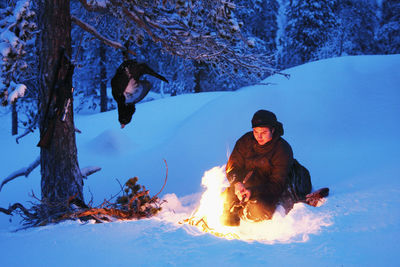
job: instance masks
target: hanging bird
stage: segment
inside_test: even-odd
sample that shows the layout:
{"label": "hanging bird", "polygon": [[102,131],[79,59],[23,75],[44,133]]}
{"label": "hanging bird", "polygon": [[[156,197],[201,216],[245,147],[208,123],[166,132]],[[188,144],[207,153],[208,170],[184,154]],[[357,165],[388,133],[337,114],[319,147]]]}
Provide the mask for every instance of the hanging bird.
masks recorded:
{"label": "hanging bird", "polygon": [[135,104],[139,102],[147,95],[151,88],[151,86],[149,82],[145,80],[140,80],[140,77],[145,74],[148,74],[168,83],[168,80],[154,71],[146,63],[139,63],[134,60],[126,60],[118,68],[111,81],[112,94],[118,105],[118,118],[122,129],[130,122],[135,110]]}

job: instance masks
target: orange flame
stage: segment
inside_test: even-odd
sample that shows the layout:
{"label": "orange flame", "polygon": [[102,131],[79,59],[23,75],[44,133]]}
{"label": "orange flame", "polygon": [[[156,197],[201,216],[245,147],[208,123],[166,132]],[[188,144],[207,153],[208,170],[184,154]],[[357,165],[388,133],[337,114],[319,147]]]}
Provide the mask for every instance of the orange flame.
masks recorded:
{"label": "orange flame", "polygon": [[278,207],[277,211],[271,220],[256,223],[242,220],[239,227],[224,226],[221,222],[221,217],[223,213],[224,199],[222,193],[229,184],[225,175],[225,166],[220,167],[215,167],[205,172],[202,181],[202,186],[206,188],[201,197],[199,206],[192,214],[189,218],[184,220],[183,223],[191,225],[201,232],[209,233],[221,238],[232,239],[240,239],[246,241],[259,241],[265,243],[270,243],[281,242],[285,243],[294,242],[305,242],[309,239],[308,235],[318,233],[323,226],[327,226],[332,225],[329,214],[314,214],[303,204],[296,204],[290,213],[286,215],[282,208]]}
{"label": "orange flame", "polygon": [[230,185],[229,184],[225,176],[225,166],[220,167],[215,167],[205,173],[202,179],[202,184],[206,189],[201,197],[199,206],[189,219],[184,220],[185,223],[195,226],[201,231],[213,234],[219,237],[223,237],[229,239],[240,239],[233,227],[224,226],[221,222],[221,217],[223,213],[223,208],[225,200],[222,194],[223,190]]}

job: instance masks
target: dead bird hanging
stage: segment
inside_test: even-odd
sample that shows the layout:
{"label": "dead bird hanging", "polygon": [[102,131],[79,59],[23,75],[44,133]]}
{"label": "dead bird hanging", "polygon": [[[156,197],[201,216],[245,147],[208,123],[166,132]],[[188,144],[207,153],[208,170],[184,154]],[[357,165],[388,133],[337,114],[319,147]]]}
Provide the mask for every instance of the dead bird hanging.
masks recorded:
{"label": "dead bird hanging", "polygon": [[127,60],[120,65],[111,81],[112,94],[118,105],[118,119],[123,129],[130,121],[135,111],[135,104],[139,102],[147,95],[151,88],[151,84],[146,80],[140,80],[141,76],[145,74],[148,74],[168,83],[168,80],[154,71],[146,63],[139,63],[134,60]]}

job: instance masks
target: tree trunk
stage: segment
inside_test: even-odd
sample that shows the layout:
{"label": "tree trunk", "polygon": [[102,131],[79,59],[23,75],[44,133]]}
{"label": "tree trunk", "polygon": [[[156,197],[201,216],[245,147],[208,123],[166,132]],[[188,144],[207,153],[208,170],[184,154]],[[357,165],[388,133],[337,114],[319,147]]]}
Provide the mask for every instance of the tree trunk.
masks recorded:
{"label": "tree trunk", "polygon": [[12,135],[17,135],[18,133],[18,119],[17,106],[16,102],[12,104]]}
{"label": "tree trunk", "polygon": [[106,59],[106,48],[105,46],[102,42],[99,49],[100,59],[99,68],[100,66],[100,112],[104,112],[108,109],[107,105],[108,101],[107,92],[107,76],[106,63],[105,65]]}
{"label": "tree trunk", "polygon": [[126,50],[122,51],[123,59],[125,61],[130,60],[130,54],[126,51],[128,50],[130,45],[130,41],[129,40],[124,43],[124,48],[125,46]]}
{"label": "tree trunk", "polygon": [[339,56],[343,56],[343,52],[344,38],[344,30],[341,28],[342,29],[340,33],[340,48],[338,57]]}
{"label": "tree trunk", "polygon": [[[41,148],[41,188],[42,200],[54,205],[66,203],[69,198],[74,197],[83,201],[83,180],[78,163],[72,102],[69,107],[65,123],[58,119],[55,120],[55,127],[49,148]],[[40,109],[40,133],[43,134],[49,122],[45,117],[46,106],[49,100],[52,82],[55,70],[55,64],[59,55],[60,48],[64,47],[66,56],[71,56],[71,33],[70,0],[39,0],[38,9],[39,35],[37,40],[40,53],[39,70],[40,79],[39,83]],[[72,85],[72,74],[67,80],[59,85],[55,95],[59,95],[65,92],[71,91]],[[67,73],[68,65],[62,63],[60,71],[59,80],[63,78],[63,74]],[[52,107],[49,113],[54,113]],[[61,210],[55,210],[51,212],[58,212]]]}
{"label": "tree trunk", "polygon": [[[166,97],[165,96],[164,89],[164,82],[161,82],[160,89],[160,93],[162,98]],[[159,60],[158,66],[158,70],[162,70],[163,69],[162,64],[161,60],[160,62]]]}
{"label": "tree trunk", "polygon": [[201,83],[202,75],[203,77],[205,63],[203,62],[199,62],[195,61],[194,64],[195,67],[194,78],[195,85],[194,90],[195,93],[199,93],[203,91],[202,88]]}

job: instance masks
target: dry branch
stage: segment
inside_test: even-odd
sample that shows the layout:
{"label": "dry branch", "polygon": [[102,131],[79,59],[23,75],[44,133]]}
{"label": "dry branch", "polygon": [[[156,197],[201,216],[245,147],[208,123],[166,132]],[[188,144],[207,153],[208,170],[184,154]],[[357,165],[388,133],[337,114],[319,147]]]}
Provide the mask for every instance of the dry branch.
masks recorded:
{"label": "dry branch", "polygon": [[[118,199],[117,203],[112,203],[106,200],[103,202],[99,208],[91,208],[75,212],[71,214],[65,214],[61,219],[74,219],[78,218],[84,220],[94,219],[97,223],[114,221],[117,220],[127,220],[145,218],[153,215],[161,209],[160,206],[162,203],[157,196],[162,192],[166,184],[168,176],[168,166],[166,160],[164,160],[166,167],[166,177],[163,186],[159,192],[151,198],[149,196],[149,190],[146,190],[144,186],[136,185],[137,177],[129,179],[125,185],[126,189],[121,186],[121,192],[127,192],[130,190],[135,193],[128,198],[126,202],[123,201],[123,197],[128,197],[124,196]],[[134,187],[140,187],[142,191],[139,191]]]}
{"label": "dry branch", "polygon": [[[72,215],[72,217],[81,218],[93,216],[96,220],[100,222],[104,221],[104,219],[100,216],[108,216],[122,220],[136,219],[140,218],[145,217],[147,217],[136,213],[125,211],[119,209],[111,208],[93,208],[88,210],[80,212],[75,213],[71,215],[66,216],[66,219],[70,218]],[[110,217],[106,217],[106,221],[111,221]]]}
{"label": "dry branch", "polygon": [[16,143],[19,144],[19,139],[20,139],[31,133],[35,132],[34,131],[30,126],[29,128],[27,128],[25,132],[16,138]]}
{"label": "dry branch", "polygon": [[166,161],[164,158],[164,160],[166,167],[166,175],[164,183],[160,191],[154,196],[153,197],[151,201],[153,201],[153,199],[157,198],[157,197],[163,190],[167,182],[168,174],[168,166]]}
{"label": "dry branch", "polygon": [[16,143],[19,144],[19,139],[23,138],[24,137],[30,133],[33,133],[38,121],[39,116],[37,115],[36,114],[35,118],[34,118],[32,123],[28,127],[25,132],[16,138]]}
{"label": "dry branch", "polygon": [[8,215],[11,215],[15,210],[19,209],[23,212],[25,216],[32,218],[35,216],[33,214],[29,212],[29,210],[25,208],[22,204],[18,203],[15,203],[7,209],[1,208],[0,206],[0,212],[2,212]]}
{"label": "dry branch", "polygon": [[[162,201],[156,196],[162,191],[166,184],[168,175],[168,166],[165,160],[164,161],[167,167],[166,176],[164,184],[160,191],[153,197],[149,197],[149,191],[143,186],[136,184],[138,177],[131,178],[127,181],[124,188],[121,187],[122,196],[118,197],[116,204],[106,200],[98,208],[89,207],[81,200],[76,198],[77,195],[71,196],[65,201],[58,203],[51,202],[46,199],[38,199],[32,191],[32,198],[40,203],[34,205],[29,209],[25,208],[21,203],[15,203],[7,209],[0,207],[0,211],[8,215],[15,213],[19,213],[23,219],[25,228],[46,225],[50,223],[57,223],[66,220],[74,220],[79,219],[84,221],[93,220],[97,223],[109,222],[121,220],[129,220],[145,218],[153,216],[161,210]],[[96,170],[93,166],[87,170]]]}

